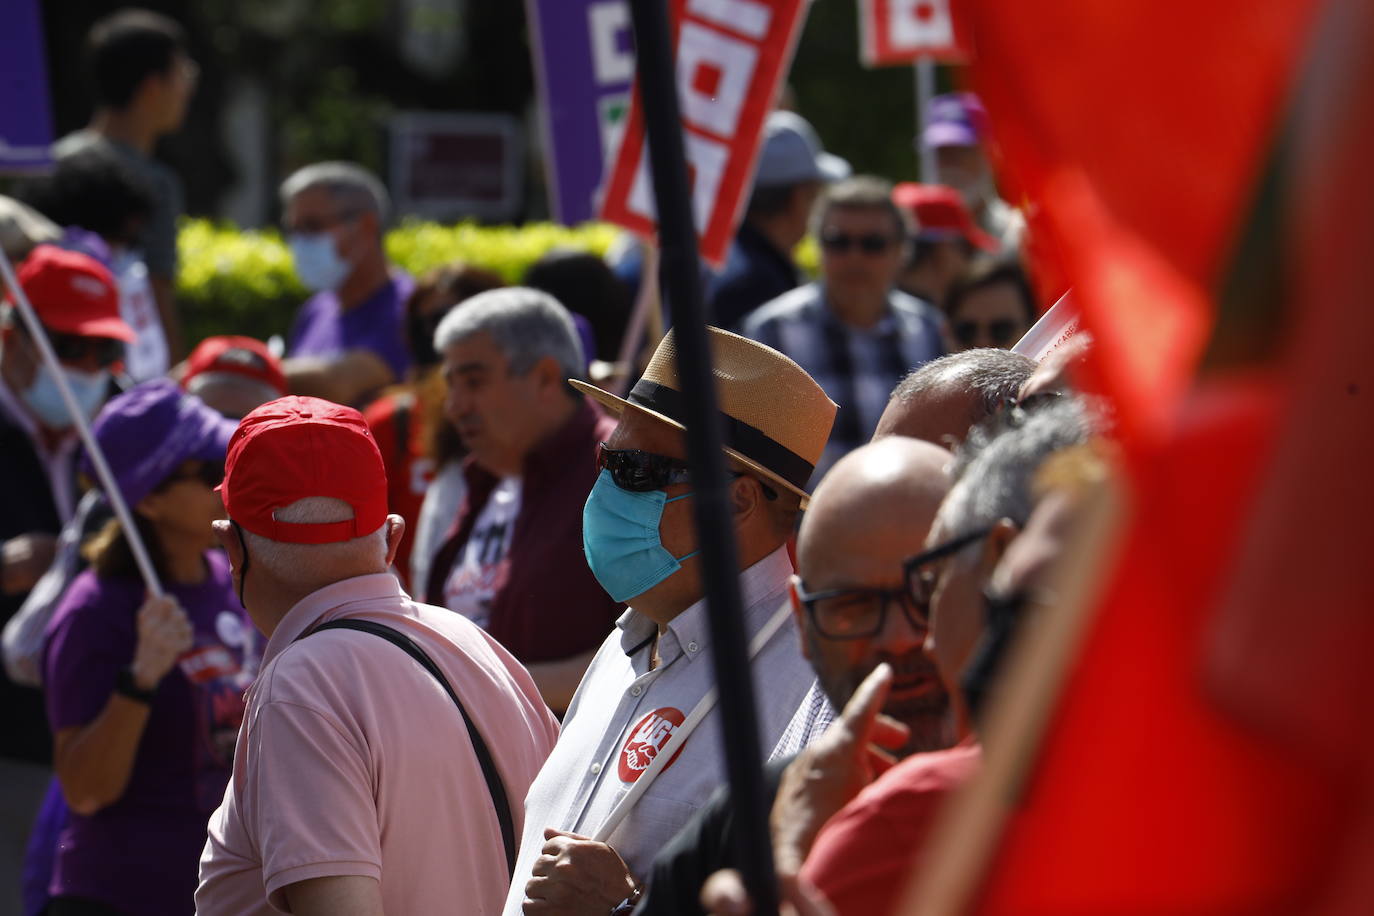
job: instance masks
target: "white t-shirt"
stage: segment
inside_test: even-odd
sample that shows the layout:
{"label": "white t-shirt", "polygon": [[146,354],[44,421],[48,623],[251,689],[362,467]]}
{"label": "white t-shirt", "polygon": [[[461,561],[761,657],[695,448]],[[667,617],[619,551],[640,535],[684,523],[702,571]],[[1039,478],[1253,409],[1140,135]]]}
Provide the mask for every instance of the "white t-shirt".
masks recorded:
{"label": "white t-shirt", "polygon": [[136,383],[164,376],[170,367],[169,349],[149,280],[146,265],[136,253],[125,252],[114,255],[111,267],[119,293],[120,315],[135,333],[136,339],[125,346],[126,371]]}
{"label": "white t-shirt", "polygon": [[444,593],[446,607],[466,617],[484,629],[488,626],[497,569],[509,550],[516,518],[520,510],[522,487],[522,477],[513,475],[501,478],[478,516],[446,582]]}

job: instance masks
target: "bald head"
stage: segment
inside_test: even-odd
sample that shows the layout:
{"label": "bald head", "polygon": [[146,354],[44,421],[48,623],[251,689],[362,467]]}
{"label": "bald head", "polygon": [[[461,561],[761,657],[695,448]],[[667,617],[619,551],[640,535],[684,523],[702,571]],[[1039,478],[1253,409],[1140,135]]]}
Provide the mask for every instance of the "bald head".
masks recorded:
{"label": "bald head", "polygon": [[[952,743],[954,735],[946,692],[923,646],[926,634],[925,609],[914,606],[907,595],[902,564],[906,558],[918,553],[950,484],[946,469],[952,458],[947,451],[927,442],[896,436],[863,446],[841,459],[822,480],[804,517],[798,541],[799,577],[805,594],[830,596],[810,600],[809,610],[798,601],[793,602],[804,650],[832,704],[842,708],[864,677],[880,662],[891,663],[896,677],[883,711],[910,727],[911,737],[903,752],[938,750]],[[872,626],[854,621],[870,612],[878,615]],[[840,638],[839,630],[851,629]]]}
{"label": "bald head", "polygon": [[960,444],[971,428],[996,410],[1008,399],[1014,398],[1036,367],[1035,362],[1024,356],[1000,349],[980,348],[940,358],[927,363],[903,379],[894,390],[874,433],[874,441],[892,435],[909,437],[947,446]]}

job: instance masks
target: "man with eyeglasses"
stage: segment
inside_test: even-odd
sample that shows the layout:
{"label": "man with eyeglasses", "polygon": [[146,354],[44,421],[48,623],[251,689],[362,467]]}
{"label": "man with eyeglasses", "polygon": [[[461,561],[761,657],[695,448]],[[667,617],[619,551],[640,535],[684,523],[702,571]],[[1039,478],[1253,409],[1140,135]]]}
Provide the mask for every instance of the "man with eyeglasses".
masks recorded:
{"label": "man with eyeglasses", "polygon": [[411,360],[405,343],[404,306],[414,287],[413,278],[388,264],[382,242],[390,207],[389,195],[379,179],[362,166],[347,162],[320,162],[295,171],[281,186],[283,226],[297,275],[313,295],[301,306],[290,333],[284,367],[292,393],[321,397],[341,404],[360,406],[383,387],[404,378]]}
{"label": "man with eyeglasses", "polygon": [[[53,561],[59,531],[76,511],[76,470],[80,444],[57,382],[13,307],[7,304],[0,330],[0,470],[4,511],[0,513],[0,620],[9,621]],[[19,267],[18,280],[52,343],[65,378],[88,420],[113,392],[111,369],[134,333],[119,315],[118,293],[109,270],[88,255],[39,244]],[[0,731],[0,801],[6,812],[0,837],[0,870],[20,861],[24,839],[47,784],[51,747],[40,691],[16,685],[6,674],[0,674],[0,708],[6,709],[6,728]]]}
{"label": "man with eyeglasses", "polygon": [[[563,735],[526,798],[526,822],[506,914],[630,912],[653,858],[724,780],[724,753],[714,694],[715,677],[692,504],[696,487],[688,464],[675,337],[666,337],[626,399],[618,398],[574,380],[573,384],[621,417],[601,451],[599,475],[583,510],[583,540],[589,567],[611,597],[630,605],[591,663],[564,720]],[[794,626],[784,602],[792,564],[785,546],[808,496],[805,487],[829,433],[835,406],[804,371],[781,353],[737,335],[711,328],[710,335],[738,555],[743,622],[757,684],[760,747],[774,753],[815,678],[796,648]]]}
{"label": "man with eyeglasses", "polygon": [[933,306],[896,289],[896,281],[909,247],[909,228],[903,212],[892,200],[890,183],[871,176],[860,176],[832,184],[824,191],[813,214],[812,231],[821,247],[821,280],[785,294],[755,310],[744,323],[742,333],[780,351],[797,361],[839,406],[834,431],[812,481],[818,481],[837,459],[870,439],[894,386],[907,372],[944,353],[943,318]]}

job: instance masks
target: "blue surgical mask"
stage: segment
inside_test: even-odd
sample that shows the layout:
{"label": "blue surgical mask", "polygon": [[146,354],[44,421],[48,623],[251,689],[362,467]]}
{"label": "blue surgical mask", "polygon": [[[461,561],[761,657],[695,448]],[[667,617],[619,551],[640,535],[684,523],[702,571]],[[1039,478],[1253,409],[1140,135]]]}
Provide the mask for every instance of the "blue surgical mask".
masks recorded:
{"label": "blue surgical mask", "polygon": [[584,551],[591,571],[608,594],[617,602],[625,602],[647,591],[677,571],[682,561],[696,555],[697,551],[676,558],[664,548],[660,539],[659,526],[665,504],[688,497],[690,493],[669,499],[663,490],[637,492],[623,489],[615,484],[608,470],[602,469],[584,507],[583,535]]}
{"label": "blue surgical mask", "polygon": [[[22,394],[22,399],[29,409],[45,427],[54,430],[63,430],[72,426],[73,422],[54,377],[46,363],[38,367],[34,381]],[[106,398],[110,379],[108,369],[89,372],[63,367],[62,371],[86,419],[92,418]]]}
{"label": "blue surgical mask", "polygon": [[297,275],[303,284],[312,291],[337,290],[348,276],[352,266],[338,254],[335,242],[331,234],[324,232],[311,234],[293,234],[287,239]]}

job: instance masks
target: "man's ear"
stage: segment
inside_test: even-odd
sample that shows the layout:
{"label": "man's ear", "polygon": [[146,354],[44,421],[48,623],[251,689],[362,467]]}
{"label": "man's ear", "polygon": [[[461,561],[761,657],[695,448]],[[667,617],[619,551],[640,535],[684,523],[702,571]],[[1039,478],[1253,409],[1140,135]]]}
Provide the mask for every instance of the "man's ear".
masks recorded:
{"label": "man's ear", "polygon": [[544,356],[537,361],[531,371],[537,373],[536,378],[537,385],[541,392],[562,393],[566,390],[564,372],[555,358],[551,356]]}
{"label": "man's ear", "polygon": [[984,539],[978,563],[979,580],[985,583],[989,581],[994,570],[1003,556],[1008,545],[1021,531],[1020,526],[1009,518],[1003,517],[993,526],[988,536]]}
{"label": "man's ear", "polygon": [[211,525],[217,539],[227,555],[234,570],[242,570],[243,554],[243,546],[239,538],[234,534],[232,521],[224,519],[212,521]]}
{"label": "man's ear", "polygon": [[388,568],[393,565],[405,532],[405,521],[400,515],[392,513],[387,516],[386,524],[387,528],[386,535],[387,550],[386,557],[386,564]]}
{"label": "man's ear", "polygon": [[788,599],[794,621],[796,625],[802,654],[809,661],[811,657],[809,642],[806,637],[805,624],[806,626],[805,615],[799,592],[802,584],[800,577],[794,574],[789,577],[788,588]]}
{"label": "man's ear", "polygon": [[732,512],[737,524],[742,524],[759,512],[764,510],[763,503],[765,499],[761,481],[748,475],[735,478],[730,482],[730,495]]}

